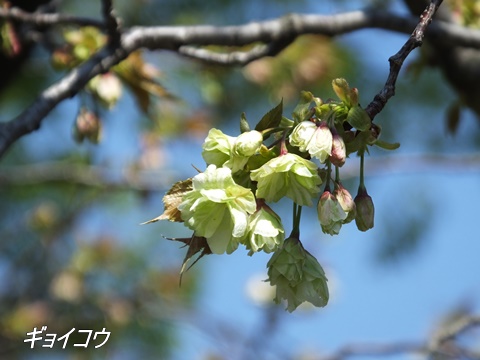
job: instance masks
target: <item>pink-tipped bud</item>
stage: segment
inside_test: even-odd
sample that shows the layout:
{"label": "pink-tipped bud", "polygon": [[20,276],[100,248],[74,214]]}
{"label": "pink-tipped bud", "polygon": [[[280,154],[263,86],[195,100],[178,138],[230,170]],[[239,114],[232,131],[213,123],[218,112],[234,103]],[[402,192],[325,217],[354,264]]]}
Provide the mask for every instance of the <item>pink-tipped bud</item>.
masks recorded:
{"label": "pink-tipped bud", "polygon": [[332,129],[332,145],[331,154],[329,158],[332,164],[338,167],[340,167],[344,165],[346,158],[346,146],[344,141],[342,137],[337,133],[335,129]]}
{"label": "pink-tipped bud", "polygon": [[351,195],[347,189],[343,187],[342,183],[337,183],[333,194],[338,201],[345,213],[347,213],[347,216],[343,223],[348,223],[355,219],[356,211],[356,206],[354,201]]}
{"label": "pink-tipped bud", "polygon": [[100,140],[101,136],[102,124],[100,118],[93,112],[85,108],[82,108],[76,118],[74,125],[74,137],[77,142],[82,142],[86,138],[91,142],[97,144]]}

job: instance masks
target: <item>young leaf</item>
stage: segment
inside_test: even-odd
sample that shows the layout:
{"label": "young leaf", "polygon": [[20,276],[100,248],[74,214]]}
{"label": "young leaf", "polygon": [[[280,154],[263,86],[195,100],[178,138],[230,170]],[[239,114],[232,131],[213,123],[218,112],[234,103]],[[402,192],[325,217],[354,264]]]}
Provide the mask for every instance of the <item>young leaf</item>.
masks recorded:
{"label": "young leaf", "polygon": [[353,127],[358,130],[362,131],[366,131],[370,128],[371,124],[371,120],[365,110],[358,105],[351,107],[348,113],[347,118],[347,122]]}
{"label": "young leaf", "polygon": [[240,132],[242,133],[250,131],[250,127],[248,122],[246,118],[245,112],[244,111],[241,115],[240,122]]}
{"label": "young leaf", "polygon": [[383,149],[388,150],[394,150],[399,148],[400,147],[400,143],[390,143],[377,139],[374,144],[375,145]]}
{"label": "young leaf", "polygon": [[311,104],[314,99],[314,97],[312,93],[307,91],[302,91],[301,94],[300,99],[292,114],[293,118],[296,123],[300,123],[301,121],[308,120],[310,109]]}
{"label": "young leaf", "polygon": [[255,130],[260,131],[260,132],[267,129],[277,127],[280,123],[282,119],[283,105],[283,98],[278,105],[274,108],[270,110],[267,114],[264,115],[257,125],[256,124]]}
{"label": "young leaf", "polygon": [[165,195],[163,198],[164,208],[164,212],[159,216],[153,219],[146,222],[142,223],[142,225],[151,223],[156,222],[160,220],[167,220],[175,222],[182,222],[180,210],[179,212],[178,207],[182,201],[183,196],[188,192],[192,190],[192,178],[177,182],[172,187]]}
{"label": "young leaf", "polygon": [[[346,80],[342,78],[337,78],[332,81],[332,86],[334,91],[340,100],[349,106],[353,105],[357,105],[351,103],[350,100],[351,91],[349,86]],[[358,101],[358,96],[357,98],[357,103]]]}

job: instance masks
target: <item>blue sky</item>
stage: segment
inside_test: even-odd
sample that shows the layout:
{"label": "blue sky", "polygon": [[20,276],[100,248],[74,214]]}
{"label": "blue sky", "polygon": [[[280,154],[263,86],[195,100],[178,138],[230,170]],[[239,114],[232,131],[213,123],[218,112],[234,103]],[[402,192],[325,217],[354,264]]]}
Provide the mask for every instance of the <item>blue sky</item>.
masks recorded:
{"label": "blue sky", "polygon": [[[390,343],[398,341],[420,342],[426,340],[443,316],[459,306],[468,305],[475,311],[480,311],[480,265],[478,258],[480,251],[480,237],[478,233],[478,203],[480,199],[480,169],[460,169],[438,166],[423,169],[421,164],[415,164],[418,171],[411,172],[408,168],[379,171],[367,176],[367,187],[374,200],[376,209],[376,228],[366,233],[359,233],[353,225],[345,226],[339,236],[333,237],[322,234],[313,209],[304,209],[302,239],[309,250],[318,257],[331,281],[333,292],[330,304],[324,309],[299,310],[292,314],[282,312],[280,324],[270,343],[289,354],[298,354],[309,349],[318,354],[332,352],[344,345],[355,343]],[[234,329],[244,336],[266,336],[257,330],[262,322],[264,309],[251,301],[246,294],[245,287],[250,278],[266,274],[267,255],[257,254],[249,258],[242,250],[228,256],[212,256],[202,259],[205,282],[198,307],[201,316],[216,319]],[[468,113],[456,137],[446,136],[441,125],[432,130],[431,121],[442,124],[446,104],[441,104],[436,110],[414,106],[397,113],[398,118],[377,120],[402,122],[407,117],[416,119],[408,125],[408,131],[415,135],[392,140],[403,140],[401,149],[392,153],[376,153],[365,161],[374,163],[378,155],[402,156],[411,155],[420,160],[429,145],[419,143],[422,131],[432,131],[450,146],[447,156],[461,156],[474,150],[471,146],[465,144],[461,137],[479,129],[473,115]],[[415,217],[426,224],[423,243],[416,252],[394,265],[384,266],[373,260],[377,242],[387,235],[381,221],[387,217],[394,222],[408,216]],[[386,76],[388,69],[388,57],[396,52],[408,37],[380,31],[362,31],[340,39],[346,44],[356,44],[360,59],[372,69],[377,69],[375,76]],[[206,335],[194,320],[193,324],[181,323],[179,328],[187,340],[181,344],[175,359],[200,358],[212,349],[223,351],[222,338]],[[192,163],[201,163],[199,144],[194,144],[190,153],[197,153]],[[280,212],[288,213],[289,209],[281,208]],[[404,359],[409,355],[391,358]],[[395,106],[394,100],[386,106]],[[421,201],[429,203],[427,208]],[[420,193],[424,199],[417,198]]]}
{"label": "blue sky", "polygon": [[[367,188],[375,203],[376,213],[376,228],[366,233],[360,233],[352,223],[344,227],[339,236],[332,237],[322,234],[314,209],[305,209],[301,236],[307,249],[318,257],[330,280],[332,298],[327,308],[299,310],[292,314],[280,310],[280,324],[273,335],[260,330],[265,316],[265,308],[254,303],[246,294],[247,283],[254,277],[266,278],[267,254],[257,254],[249,258],[242,249],[229,256],[206,256],[192,271],[201,271],[203,278],[199,301],[193,312],[172,322],[180,336],[174,356],[175,360],[198,359],[212,351],[240,354],[247,338],[268,336],[271,347],[290,355],[309,350],[315,353],[329,353],[346,344],[425,340],[443,315],[464,303],[480,312],[480,238],[478,230],[478,204],[480,200],[480,169],[461,169],[437,166],[426,169],[416,163],[417,172],[409,171],[408,166],[398,169],[379,169],[367,174]],[[477,120],[469,112],[456,137],[445,136],[441,125],[447,103],[440,103],[437,108],[415,104],[415,89],[412,89],[412,107],[390,112],[394,118],[378,117],[378,123],[393,121],[407,128],[399,139],[384,139],[388,141],[402,141],[401,149],[392,153],[375,152],[366,159],[367,167],[382,159],[376,156],[412,156],[419,160],[429,147],[421,141],[421,134],[433,131],[450,149],[445,154],[449,156],[461,156],[472,151],[480,156],[479,150],[463,139],[478,130]],[[139,116],[132,109],[131,99],[126,99],[105,120],[107,140],[92,151],[97,159],[109,159],[109,166],[122,166],[138,154],[138,138],[131,136],[137,127],[131,120]],[[367,30],[342,37],[339,41],[354,48],[360,62],[367,65],[363,79],[366,83],[387,77],[388,57],[397,52],[407,37],[382,31]],[[407,217],[416,217],[426,224],[423,243],[416,252],[391,266],[378,264],[373,258],[378,242],[387,235],[385,221],[399,224]],[[202,167],[201,140],[169,140],[166,144],[168,167],[178,171],[179,178],[193,175],[191,164]],[[157,215],[163,207],[158,196],[156,203],[135,203],[130,223],[123,220],[116,231],[136,231],[135,238],[144,239],[153,229],[136,225]],[[61,105],[52,118],[68,133],[78,103],[74,99]],[[30,135],[35,141],[35,152],[50,151],[49,143],[58,138],[58,128],[50,130],[47,123],[41,132]],[[177,224],[161,226],[168,236],[188,236],[189,231]],[[102,215],[90,214],[88,231],[100,231]],[[185,250],[170,242],[171,253],[182,259]],[[274,208],[287,217],[291,213],[289,204],[280,204]],[[376,92],[370,85],[367,90],[360,95],[367,102]],[[228,336],[235,338],[238,353],[229,348]],[[237,118],[235,124],[222,129],[234,137]],[[394,97],[387,106],[391,109],[398,104]],[[410,84],[400,76],[402,90]],[[70,114],[69,121],[64,121],[63,113]],[[444,88],[446,98],[453,94]]]}

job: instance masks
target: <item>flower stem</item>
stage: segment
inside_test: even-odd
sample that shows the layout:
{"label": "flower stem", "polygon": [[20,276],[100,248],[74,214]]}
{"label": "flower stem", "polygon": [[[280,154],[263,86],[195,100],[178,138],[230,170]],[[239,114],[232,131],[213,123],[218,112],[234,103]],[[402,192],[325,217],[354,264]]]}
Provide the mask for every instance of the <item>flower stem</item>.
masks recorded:
{"label": "flower stem", "polygon": [[281,155],[285,155],[289,152],[288,151],[286,147],[286,137],[287,131],[286,129],[283,133],[281,140],[280,147],[280,157]]}
{"label": "flower stem", "polygon": [[293,203],[293,228],[290,237],[293,237],[299,239],[300,235],[300,225],[301,213],[302,207],[298,205],[295,203]]}
{"label": "flower stem", "polygon": [[361,189],[365,189],[364,178],[364,153],[362,153],[360,157],[360,181],[359,188]]}
{"label": "flower stem", "polygon": [[330,191],[331,173],[331,163],[328,159],[326,162],[327,166],[327,171],[324,191]]}

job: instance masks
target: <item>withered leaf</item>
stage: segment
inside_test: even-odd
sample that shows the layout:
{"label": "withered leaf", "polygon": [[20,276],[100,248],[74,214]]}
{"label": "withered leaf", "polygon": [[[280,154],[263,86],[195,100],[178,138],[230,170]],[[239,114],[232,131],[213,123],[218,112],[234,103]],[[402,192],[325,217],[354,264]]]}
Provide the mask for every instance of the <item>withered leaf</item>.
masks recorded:
{"label": "withered leaf", "polygon": [[178,207],[182,201],[183,196],[188,192],[192,190],[192,177],[175,183],[169,191],[165,195],[163,198],[164,208],[164,212],[159,216],[142,224],[147,224],[159,221],[160,220],[167,220],[175,222],[183,222],[180,211],[179,212]]}
{"label": "withered leaf", "polygon": [[144,61],[140,51],[135,51],[126,59],[114,67],[113,69],[118,76],[129,86],[136,99],[138,105],[143,112],[148,115],[151,97],[162,98],[175,99],[175,97],[157,80],[162,73],[152,65],[147,63]]}
{"label": "withered leaf", "polygon": [[[196,236],[194,234],[189,238],[165,238],[173,241],[178,241],[183,243],[188,246],[188,250],[184,259],[182,265],[180,273],[180,284],[184,272],[187,271],[201,259],[205,255],[213,254],[209,246],[205,237]],[[186,264],[198,253],[200,253],[199,255],[187,269]]]}

